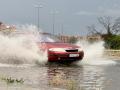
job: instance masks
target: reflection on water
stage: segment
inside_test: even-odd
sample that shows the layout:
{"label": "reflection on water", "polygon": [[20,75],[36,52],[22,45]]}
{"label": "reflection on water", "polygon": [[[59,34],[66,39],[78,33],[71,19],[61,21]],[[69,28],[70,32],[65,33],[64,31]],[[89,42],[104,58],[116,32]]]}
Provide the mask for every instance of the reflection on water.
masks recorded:
{"label": "reflection on water", "polygon": [[98,90],[102,90],[103,88],[104,83],[105,79],[104,74],[104,70],[102,68],[98,67],[85,67],[84,70],[84,76],[82,77],[84,77],[81,83],[82,83],[82,86],[88,90],[93,90],[91,89]]}
{"label": "reflection on water", "polygon": [[0,90],[103,90],[105,81],[105,74],[104,76],[105,70],[104,72],[105,67],[95,66],[78,66],[74,65],[64,66],[56,64],[57,65],[48,65],[44,67],[33,66],[23,67],[0,67],[0,78],[3,77],[10,77],[19,79],[22,78],[24,79],[24,83],[23,84],[19,84],[15,83],[8,85],[6,82],[2,81],[0,83]]}
{"label": "reflection on water", "polygon": [[75,67],[69,68],[71,67],[67,68],[69,67],[61,67],[57,68],[55,67],[49,68],[48,72],[49,76],[48,74],[49,78],[49,83],[51,87],[55,87],[60,88],[60,87],[65,88],[69,90],[102,90],[103,88],[105,78],[104,77],[104,70],[100,68],[95,66],[94,67],[88,66],[84,66],[86,67]]}

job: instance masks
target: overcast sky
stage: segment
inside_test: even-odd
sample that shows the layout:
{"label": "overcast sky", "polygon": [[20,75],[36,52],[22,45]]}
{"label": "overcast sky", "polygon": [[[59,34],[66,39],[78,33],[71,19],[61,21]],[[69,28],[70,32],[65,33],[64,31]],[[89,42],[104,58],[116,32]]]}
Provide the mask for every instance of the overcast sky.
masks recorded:
{"label": "overcast sky", "polygon": [[55,32],[56,34],[61,33],[62,29],[61,29],[63,24],[63,30],[65,34],[76,35],[86,35],[87,33],[87,26],[93,24],[97,22],[97,17],[102,16],[106,16],[119,17],[120,15],[120,0],[0,0],[0,20],[6,23],[11,24],[24,24],[22,25],[28,24],[32,24],[37,25],[37,10],[34,6],[42,4],[43,7],[39,9],[40,13],[39,17],[40,19],[40,27],[46,32],[52,32],[53,17],[53,13],[54,11],[55,19]]}

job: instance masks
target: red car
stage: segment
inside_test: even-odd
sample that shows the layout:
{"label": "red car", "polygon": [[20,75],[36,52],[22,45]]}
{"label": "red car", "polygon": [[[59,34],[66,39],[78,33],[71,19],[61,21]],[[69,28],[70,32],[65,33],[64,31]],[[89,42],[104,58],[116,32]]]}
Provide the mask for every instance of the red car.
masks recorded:
{"label": "red car", "polygon": [[40,35],[40,41],[39,39],[40,43],[39,41],[38,44],[40,47],[41,48],[45,50],[47,50],[48,56],[48,61],[73,61],[82,60],[84,55],[84,53],[81,47],[74,45],[66,43],[59,42],[61,41],[56,38],[58,37],[54,37],[51,35],[46,35],[42,34],[44,35]]}

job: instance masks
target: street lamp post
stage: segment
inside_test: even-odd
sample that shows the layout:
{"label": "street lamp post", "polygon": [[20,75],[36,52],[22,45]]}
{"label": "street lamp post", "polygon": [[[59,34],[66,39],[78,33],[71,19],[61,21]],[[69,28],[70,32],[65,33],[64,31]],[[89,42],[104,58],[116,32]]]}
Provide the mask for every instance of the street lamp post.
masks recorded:
{"label": "street lamp post", "polygon": [[39,12],[40,8],[44,7],[41,5],[35,5],[35,7],[37,10],[37,20],[38,18],[37,22],[38,32],[40,27],[39,22],[39,17],[40,13]]}
{"label": "street lamp post", "polygon": [[53,23],[52,28],[53,36],[55,33],[55,17],[57,13],[58,15],[58,11],[53,11],[52,14],[52,23]]}
{"label": "street lamp post", "polygon": [[55,32],[55,13],[53,13],[53,36]]}

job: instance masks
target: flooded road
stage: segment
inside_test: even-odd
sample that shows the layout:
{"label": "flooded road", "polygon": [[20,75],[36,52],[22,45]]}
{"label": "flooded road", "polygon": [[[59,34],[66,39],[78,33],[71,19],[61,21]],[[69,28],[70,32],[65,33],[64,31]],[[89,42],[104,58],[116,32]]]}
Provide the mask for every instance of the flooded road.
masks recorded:
{"label": "flooded road", "polygon": [[[120,77],[119,79],[120,73],[120,61],[118,60],[113,61],[115,63],[108,63],[112,61],[110,60],[107,60],[108,64],[99,64],[99,65],[95,63],[91,64],[78,64],[80,65],[75,64],[71,64],[65,65],[67,64],[53,63],[49,63],[46,65],[39,65],[23,64],[19,65],[5,64],[1,64],[0,67],[0,79],[1,77],[0,84],[0,90],[114,90],[119,90],[120,86]],[[13,83],[9,83],[5,80],[2,79],[4,78],[8,79],[10,78],[14,80],[14,82]],[[18,80],[22,79],[23,81],[23,83],[19,83],[15,81],[18,79]]]}
{"label": "flooded road", "polygon": [[105,56],[104,51],[104,42],[102,41],[91,43],[84,41],[80,41],[75,45],[82,46],[83,49],[85,54],[83,61],[70,64],[52,63],[46,63],[47,61],[47,53],[40,50],[35,41],[35,37],[29,38],[29,34],[28,36],[24,35],[22,37],[20,36],[12,36],[7,36],[1,35],[0,38],[1,43],[0,44],[0,90],[111,90],[116,89],[114,90],[119,90],[120,86],[120,82],[119,78],[120,74],[120,59],[116,60],[115,58],[109,58]]}

